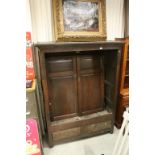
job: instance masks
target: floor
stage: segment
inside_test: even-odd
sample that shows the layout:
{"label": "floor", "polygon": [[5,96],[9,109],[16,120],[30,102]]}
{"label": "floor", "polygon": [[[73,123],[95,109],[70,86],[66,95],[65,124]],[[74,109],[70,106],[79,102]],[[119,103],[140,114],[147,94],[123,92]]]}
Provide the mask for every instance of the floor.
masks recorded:
{"label": "floor", "polygon": [[55,147],[49,148],[46,142],[44,142],[44,155],[111,155],[114,147],[115,143],[119,130],[116,128],[114,128],[114,130],[113,134],[108,133],[103,135],[97,136],[90,138],[85,139],[71,142],[57,145],[53,146]]}

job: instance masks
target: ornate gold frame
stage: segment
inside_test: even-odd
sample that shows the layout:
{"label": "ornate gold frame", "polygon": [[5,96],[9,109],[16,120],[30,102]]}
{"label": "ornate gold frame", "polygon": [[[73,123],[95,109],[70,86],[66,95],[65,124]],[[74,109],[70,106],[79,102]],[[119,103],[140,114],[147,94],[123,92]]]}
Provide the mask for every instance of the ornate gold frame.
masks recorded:
{"label": "ornate gold frame", "polygon": [[76,1],[93,2],[97,2],[99,5],[99,31],[97,32],[79,31],[64,31],[63,14],[63,10],[62,1],[64,0],[53,0],[53,7],[54,23],[54,27],[55,37],[56,41],[101,41],[106,39],[106,0],[78,0]]}

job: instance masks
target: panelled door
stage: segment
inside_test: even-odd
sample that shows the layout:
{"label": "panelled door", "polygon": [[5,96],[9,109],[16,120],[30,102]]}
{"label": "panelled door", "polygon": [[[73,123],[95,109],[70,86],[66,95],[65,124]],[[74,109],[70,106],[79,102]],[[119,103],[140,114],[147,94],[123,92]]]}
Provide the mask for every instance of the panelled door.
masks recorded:
{"label": "panelled door", "polygon": [[75,116],[77,115],[77,107],[78,103],[77,96],[77,81],[76,62],[76,57],[74,56],[51,56],[46,59],[47,72],[48,80],[49,98],[51,105],[51,113],[54,119],[55,120],[62,119]]}
{"label": "panelled door", "polygon": [[51,102],[50,109],[50,113],[54,120],[69,118],[74,116],[88,114],[103,110],[104,87],[103,80],[103,60],[100,54],[93,54],[87,53],[89,54],[82,54],[62,55],[64,56],[57,55],[55,56],[51,55],[46,58],[46,66],[49,96],[50,104]]}
{"label": "panelled door", "polygon": [[77,57],[77,61],[78,79],[78,86],[79,100],[79,104],[80,110],[79,110],[81,114],[88,114],[103,110],[104,90],[104,86],[103,77],[104,79],[103,72],[103,60],[100,54],[99,53],[97,54],[88,54],[84,55],[82,54]]}

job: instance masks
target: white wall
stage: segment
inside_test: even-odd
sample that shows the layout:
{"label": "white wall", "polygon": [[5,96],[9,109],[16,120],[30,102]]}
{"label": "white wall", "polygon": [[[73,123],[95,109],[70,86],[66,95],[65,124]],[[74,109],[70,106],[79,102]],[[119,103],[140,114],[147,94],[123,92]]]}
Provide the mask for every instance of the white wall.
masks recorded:
{"label": "white wall", "polygon": [[29,0],[26,0],[26,32],[31,32],[32,30],[31,17],[30,7]]}
{"label": "white wall", "polygon": [[51,4],[50,0],[29,0],[30,2],[31,17],[32,21],[32,38],[33,42],[42,41],[52,41],[54,39],[53,35],[52,26],[53,28],[51,9]]}
{"label": "white wall", "polygon": [[[29,0],[30,4],[31,17],[32,29],[32,38],[33,42],[49,41],[53,41],[54,39],[53,34],[52,9],[52,5],[50,0]],[[123,10],[123,6],[124,0],[106,0],[106,10],[107,36],[107,40],[112,40],[115,38],[124,37],[124,21],[123,14],[124,14]]]}
{"label": "white wall", "polygon": [[106,15],[107,31],[107,38],[108,40],[112,40],[116,38],[119,38],[124,37],[124,11],[123,6],[124,4],[124,0],[106,0]]}

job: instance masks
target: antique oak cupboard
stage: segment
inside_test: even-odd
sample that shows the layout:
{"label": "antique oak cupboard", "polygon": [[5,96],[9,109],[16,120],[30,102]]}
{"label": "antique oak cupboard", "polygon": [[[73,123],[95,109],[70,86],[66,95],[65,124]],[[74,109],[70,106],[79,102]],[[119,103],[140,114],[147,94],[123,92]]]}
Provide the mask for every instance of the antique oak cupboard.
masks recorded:
{"label": "antique oak cupboard", "polygon": [[74,42],[58,43],[54,42],[46,43],[38,43],[34,45],[35,57],[37,61],[36,62],[40,69],[41,81],[43,90],[44,98],[44,103],[46,120],[49,145],[52,146],[55,144],[73,140],[96,135],[108,132],[113,132],[115,116],[115,112],[118,95],[118,85],[121,53],[123,45],[123,41],[115,41],[111,42],[107,41],[102,41],[100,42]]}

